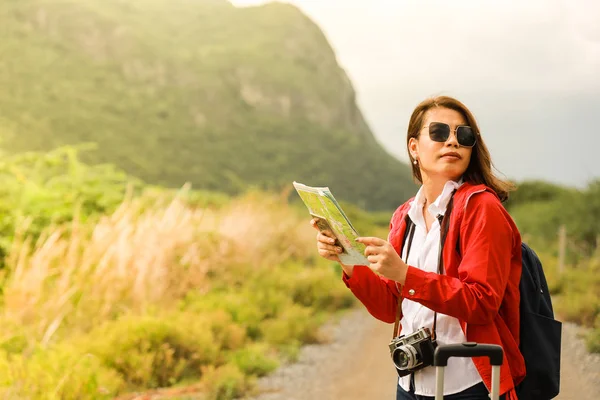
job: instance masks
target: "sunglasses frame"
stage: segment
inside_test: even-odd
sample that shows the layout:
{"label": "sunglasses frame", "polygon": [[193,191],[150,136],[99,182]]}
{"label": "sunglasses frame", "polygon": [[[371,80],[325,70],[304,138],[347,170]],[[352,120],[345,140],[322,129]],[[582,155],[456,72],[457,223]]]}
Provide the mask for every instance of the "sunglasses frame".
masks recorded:
{"label": "sunglasses frame", "polygon": [[[432,122],[428,125],[423,127],[422,129],[428,129],[428,133],[431,140],[440,143],[445,143],[450,137],[452,133],[456,136],[457,143],[461,146],[467,148],[473,148],[477,143],[477,136],[475,132],[471,126],[467,125],[458,125],[455,129],[451,129],[450,125],[442,122]],[[448,127],[448,135],[445,140],[441,141],[435,140],[431,137],[431,133],[429,129],[432,124],[441,125]],[[473,134],[474,140],[473,145],[469,146],[461,144],[458,139],[458,129],[463,127],[470,128]]]}

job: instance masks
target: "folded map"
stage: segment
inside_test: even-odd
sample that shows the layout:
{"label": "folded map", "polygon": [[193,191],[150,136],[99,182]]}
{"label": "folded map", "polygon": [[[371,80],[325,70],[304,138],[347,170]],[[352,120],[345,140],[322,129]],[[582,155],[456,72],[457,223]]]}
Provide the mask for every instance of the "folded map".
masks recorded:
{"label": "folded map", "polygon": [[338,255],[341,263],[347,265],[369,265],[368,261],[364,255],[365,245],[355,241],[355,238],[360,236],[330,191],[328,187],[311,187],[294,181],[293,185],[313,217],[320,219],[317,224],[320,230],[330,229],[337,239],[339,245],[343,248],[343,252]]}

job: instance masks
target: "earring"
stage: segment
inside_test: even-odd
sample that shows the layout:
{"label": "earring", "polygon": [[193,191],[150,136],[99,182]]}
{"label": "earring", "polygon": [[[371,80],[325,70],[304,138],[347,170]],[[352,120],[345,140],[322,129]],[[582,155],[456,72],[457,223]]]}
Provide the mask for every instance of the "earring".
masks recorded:
{"label": "earring", "polygon": [[415,159],[413,162],[414,165],[417,165],[418,164],[418,160]]}

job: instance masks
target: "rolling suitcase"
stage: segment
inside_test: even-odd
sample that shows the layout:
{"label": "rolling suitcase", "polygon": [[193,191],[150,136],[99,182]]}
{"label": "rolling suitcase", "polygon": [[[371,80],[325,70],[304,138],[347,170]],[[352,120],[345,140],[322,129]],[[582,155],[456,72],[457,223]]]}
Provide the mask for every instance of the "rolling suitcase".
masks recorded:
{"label": "rolling suitcase", "polygon": [[489,358],[492,366],[492,374],[491,391],[490,395],[492,400],[499,400],[500,367],[503,361],[503,350],[501,346],[497,345],[473,343],[474,342],[467,342],[465,343],[442,345],[438,345],[435,351],[433,364],[436,369],[436,391],[435,400],[443,400],[444,374],[444,370],[450,357],[463,357],[486,356]]}

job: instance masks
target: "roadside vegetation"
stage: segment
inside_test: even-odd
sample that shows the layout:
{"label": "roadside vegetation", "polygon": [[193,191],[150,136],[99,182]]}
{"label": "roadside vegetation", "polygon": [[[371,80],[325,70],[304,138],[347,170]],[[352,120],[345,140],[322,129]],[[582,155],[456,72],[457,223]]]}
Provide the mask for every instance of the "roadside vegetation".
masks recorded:
{"label": "roadside vegetation", "polygon": [[555,313],[560,320],[573,322],[592,329],[587,337],[588,350],[600,353],[600,178],[592,181],[583,189],[567,188],[545,182],[525,182],[520,185],[507,206],[520,229],[524,240],[535,250],[542,262],[552,297]]}
{"label": "roadside vegetation", "polygon": [[[350,292],[340,281],[340,268],[317,257],[313,232],[302,204],[288,201],[290,194],[249,191],[237,197],[182,188],[177,190],[148,186],[108,165],[87,166],[79,161],[77,148],[63,148],[47,153],[31,153],[5,158],[0,167],[3,182],[0,203],[3,211],[0,310],[0,396],[9,399],[129,399],[139,392],[153,390],[208,399],[231,399],[253,391],[256,379],[271,372],[284,362],[295,360],[302,344],[326,341],[319,328],[326,320],[356,304]],[[557,194],[546,198],[520,198],[525,192],[542,192],[537,184],[520,191],[508,206],[529,242],[542,258],[559,317],[595,328],[587,339],[591,351],[600,351],[600,259],[596,242],[589,241],[599,227],[592,223],[591,232],[583,234],[586,225],[570,228],[577,220],[572,216],[561,221],[551,210],[565,211],[563,200],[573,207],[586,207],[589,222],[599,186],[592,183],[586,190],[574,191],[553,187]],[[366,213],[351,204],[342,204],[361,233],[386,237],[390,213]],[[562,257],[551,229],[536,224],[553,220],[553,226],[567,225],[567,251]]]}
{"label": "roadside vegetation", "polygon": [[[112,398],[144,390],[167,387],[204,393],[207,399],[230,399],[252,389],[255,378],[273,371],[281,363],[295,358],[301,345],[325,340],[318,328],[330,316],[355,304],[349,291],[340,283],[340,268],[321,260],[315,252],[314,231],[310,226],[304,210],[285,201],[287,194],[249,192],[237,198],[183,189],[175,191],[146,186],[107,166],[86,166],[78,161],[77,149],[67,148],[46,154],[30,154],[9,158],[1,166],[4,193],[0,203],[5,211],[2,248],[5,254],[1,277],[0,397],[13,399],[85,399]],[[370,222],[353,211],[364,228]]]}

